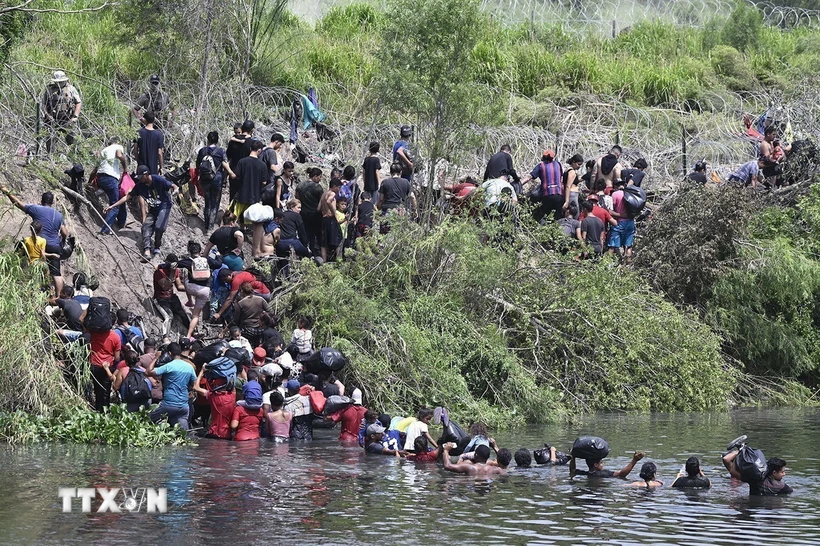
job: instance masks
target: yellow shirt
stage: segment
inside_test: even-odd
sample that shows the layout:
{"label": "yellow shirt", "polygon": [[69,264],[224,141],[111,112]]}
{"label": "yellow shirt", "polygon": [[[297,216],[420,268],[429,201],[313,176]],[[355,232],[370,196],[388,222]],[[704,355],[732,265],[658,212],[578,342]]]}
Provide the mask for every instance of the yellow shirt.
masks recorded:
{"label": "yellow shirt", "polygon": [[346,214],[342,212],[337,210],[335,214],[336,215],[336,219],[339,224],[342,225],[345,223],[346,218]]}
{"label": "yellow shirt", "polygon": [[30,261],[33,262],[43,259],[46,251],[46,240],[41,237],[36,237],[36,240],[33,235],[23,239],[25,251]]}

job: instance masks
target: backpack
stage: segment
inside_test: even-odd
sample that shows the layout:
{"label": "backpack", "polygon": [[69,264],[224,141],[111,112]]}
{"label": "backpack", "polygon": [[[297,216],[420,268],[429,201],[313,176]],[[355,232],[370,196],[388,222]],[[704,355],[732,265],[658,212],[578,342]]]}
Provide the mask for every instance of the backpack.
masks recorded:
{"label": "backpack", "polygon": [[58,85],[48,85],[47,113],[54,118],[60,120],[72,118],[75,105],[74,97],[71,92],[73,88],[67,84],[62,87]]}
{"label": "backpack", "polygon": [[140,355],[142,355],[144,351],[144,338],[136,333],[129,327],[129,328],[118,326],[114,329],[121,332],[125,340],[125,344],[129,345],[130,347]]}
{"label": "backpack", "polygon": [[145,402],[151,400],[151,389],[147,383],[145,373],[132,367],[123,382],[122,391],[123,399],[127,402]]}
{"label": "backpack", "polygon": [[90,298],[86,316],[83,322],[85,329],[91,332],[107,332],[111,330],[113,325],[111,314],[111,304],[108,298],[95,296]]}
{"label": "backpack", "polygon": [[212,391],[224,390],[233,391],[235,384],[237,367],[234,361],[225,357],[219,357],[204,364],[205,372],[204,374],[207,379],[212,380],[224,378],[227,383],[211,388]]}
{"label": "backpack", "polygon": [[194,280],[206,280],[210,279],[211,271],[207,258],[201,257],[196,257],[192,259],[191,268],[191,278]]}
{"label": "backpack", "polygon": [[632,185],[624,187],[623,192],[624,193],[623,200],[627,213],[630,218],[635,218],[640,215],[646,204],[647,197],[645,191],[637,186]]}
{"label": "backpack", "polygon": [[217,172],[217,168],[213,156],[211,155],[212,149],[206,146],[204,156],[198,167],[199,173],[199,178],[200,182],[210,182],[215,179]]}

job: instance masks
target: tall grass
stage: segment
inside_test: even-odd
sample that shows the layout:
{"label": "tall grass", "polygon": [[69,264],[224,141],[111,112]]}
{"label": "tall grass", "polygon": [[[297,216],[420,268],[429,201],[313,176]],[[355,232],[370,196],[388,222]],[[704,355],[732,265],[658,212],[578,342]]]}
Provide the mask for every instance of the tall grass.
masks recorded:
{"label": "tall grass", "polygon": [[55,358],[53,342],[42,326],[46,296],[42,288],[47,282],[46,272],[42,266],[21,268],[21,259],[13,253],[0,254],[0,411],[10,411],[21,410],[35,414],[49,416],[58,411],[78,409],[86,405],[81,395],[81,387],[72,388],[66,378],[78,385],[84,385],[88,376],[86,352],[76,351],[61,363]]}

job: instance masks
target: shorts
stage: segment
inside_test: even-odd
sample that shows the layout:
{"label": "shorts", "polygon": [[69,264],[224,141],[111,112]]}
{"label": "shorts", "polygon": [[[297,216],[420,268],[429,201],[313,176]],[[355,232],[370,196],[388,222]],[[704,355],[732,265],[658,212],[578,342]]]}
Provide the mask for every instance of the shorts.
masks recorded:
{"label": "shorts", "polygon": [[325,248],[337,248],[344,240],[340,225],[339,224],[335,217],[322,217],[321,246]]}
{"label": "shorts", "polygon": [[244,262],[242,257],[232,253],[222,256],[223,264],[226,266],[232,271],[242,271],[244,267]]}
{"label": "shorts", "polygon": [[210,303],[210,288],[207,286],[203,286],[192,282],[188,282],[185,287],[186,293],[194,298],[194,310],[200,310]]}
{"label": "shorts", "polygon": [[620,248],[622,247],[631,248],[634,242],[635,228],[635,220],[620,220],[617,225],[611,230],[608,243],[608,248]]}
{"label": "shorts", "polygon": [[[61,269],[61,258],[46,257],[49,272],[52,277],[58,277],[62,276]],[[46,252],[59,255],[62,253],[62,249],[60,245],[56,245],[46,244]]]}

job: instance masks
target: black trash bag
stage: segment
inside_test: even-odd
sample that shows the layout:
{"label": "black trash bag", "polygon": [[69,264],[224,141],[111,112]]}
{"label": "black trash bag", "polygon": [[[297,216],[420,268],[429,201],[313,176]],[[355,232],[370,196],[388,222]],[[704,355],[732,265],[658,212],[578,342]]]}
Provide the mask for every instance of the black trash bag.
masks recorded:
{"label": "black trash bag", "polygon": [[549,449],[545,448],[540,449],[533,450],[533,457],[536,463],[540,465],[546,464],[550,464],[550,454]]}
{"label": "black trash bag", "polygon": [[60,256],[62,260],[68,259],[73,253],[75,248],[76,242],[75,236],[71,235],[61,240],[61,247]]}
{"label": "black trash bag", "polygon": [[241,365],[249,364],[250,360],[250,357],[245,349],[233,347],[231,347],[225,352],[224,356],[229,359],[235,362],[238,368]]}
{"label": "black trash bag", "polygon": [[603,459],[609,454],[610,448],[606,440],[599,437],[589,436],[583,436],[576,439],[571,450],[570,454],[575,457],[581,459]]}
{"label": "black trash bag", "polygon": [[624,191],[623,200],[628,216],[633,219],[639,216],[646,205],[647,196],[644,190],[637,186],[631,185],[626,187],[622,190]]}
{"label": "black trash bag", "polygon": [[457,424],[451,420],[443,429],[442,435],[440,441],[440,445],[444,443],[451,442],[455,443],[457,447],[454,449],[450,450],[450,454],[456,456],[461,455],[470,440],[470,436]]}
{"label": "black trash bag", "polygon": [[302,362],[304,370],[308,372],[320,374],[330,372],[336,372],[342,369],[347,364],[347,360],[338,349],[325,347],[315,352],[308,358]]}
{"label": "black trash bag", "polygon": [[340,411],[350,406],[354,403],[352,398],[346,396],[332,395],[326,399],[325,405],[323,411],[323,415],[330,415]]}
{"label": "black trash bag", "polygon": [[766,477],[767,465],[765,456],[761,450],[755,449],[748,446],[743,446],[735,459],[735,464],[741,476],[741,480],[746,483],[762,481]]}
{"label": "black trash bag", "polygon": [[212,361],[218,357],[229,348],[228,342],[224,340],[220,340],[207,346],[196,352],[193,360],[196,365],[200,366]]}

